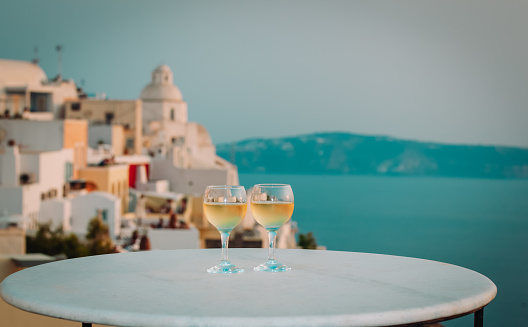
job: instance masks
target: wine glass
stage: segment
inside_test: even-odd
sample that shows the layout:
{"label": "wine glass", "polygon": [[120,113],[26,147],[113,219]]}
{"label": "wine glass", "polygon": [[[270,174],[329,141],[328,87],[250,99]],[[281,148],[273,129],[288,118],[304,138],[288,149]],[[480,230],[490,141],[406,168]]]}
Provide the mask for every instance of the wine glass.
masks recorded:
{"label": "wine glass", "polygon": [[255,220],[267,230],[269,241],[269,247],[268,260],[264,263],[254,268],[255,271],[283,272],[291,270],[290,267],[278,262],[275,256],[275,245],[277,230],[290,219],[294,209],[294,199],[293,192],[290,185],[284,184],[258,184],[253,187],[252,192],[250,196],[251,210]]}
{"label": "wine glass", "polygon": [[246,214],[247,208],[247,199],[246,192],[243,186],[221,185],[209,186],[206,188],[203,200],[204,213],[210,223],[214,225],[219,231],[221,236],[222,248],[221,260],[219,264],[206,270],[210,273],[221,273],[225,274],[234,273],[239,273],[245,271],[241,268],[237,267],[230,262],[228,256],[228,242],[230,232],[242,221]]}

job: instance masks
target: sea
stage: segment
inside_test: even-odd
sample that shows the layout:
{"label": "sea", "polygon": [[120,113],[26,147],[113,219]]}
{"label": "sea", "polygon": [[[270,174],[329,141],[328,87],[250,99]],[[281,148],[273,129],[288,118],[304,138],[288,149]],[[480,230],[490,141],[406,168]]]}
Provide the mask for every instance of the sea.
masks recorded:
{"label": "sea", "polygon": [[[505,180],[450,178],[395,177],[337,175],[301,175],[245,174],[240,173],[240,184],[247,188],[259,183],[286,183],[292,186],[295,199],[295,209],[292,219],[297,222],[300,233],[312,232],[318,244],[326,246],[328,250],[374,253],[413,257],[445,262],[471,269],[489,277],[498,287],[498,296],[484,309],[484,325],[488,327],[515,326],[528,326],[528,180]],[[473,314],[443,323],[446,327],[473,326]]]}

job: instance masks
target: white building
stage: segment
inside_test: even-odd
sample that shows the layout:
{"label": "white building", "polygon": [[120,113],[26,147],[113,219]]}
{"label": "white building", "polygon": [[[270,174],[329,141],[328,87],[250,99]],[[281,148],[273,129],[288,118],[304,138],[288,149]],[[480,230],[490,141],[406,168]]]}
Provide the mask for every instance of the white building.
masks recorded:
{"label": "white building", "polygon": [[[18,214],[30,217],[33,222],[50,220],[55,224],[62,224],[64,229],[83,236],[90,219],[98,215],[108,223],[112,238],[119,234],[122,207],[126,207],[128,200],[120,202],[118,198],[106,192],[128,196],[128,178],[133,180],[132,186],[146,191],[202,194],[208,184],[239,184],[237,168],[216,155],[216,149],[206,128],[196,122],[187,122],[187,104],[183,99],[180,91],[173,83],[173,74],[168,66],[162,65],[153,70],[151,82],[141,91],[141,99],[104,101],[95,99],[79,99],[74,81],[64,81],[59,77],[49,82],[44,72],[38,65],[21,61],[0,59],[0,117],[0,155],[0,211],[6,211],[10,215]],[[72,198],[63,198],[69,181],[84,177],[95,186],[99,180],[93,173],[90,180],[85,175],[93,169],[86,168],[88,143],[94,148],[102,143],[111,145],[109,153],[121,158],[127,157],[128,170],[120,171],[120,181],[114,193],[111,185],[98,187],[99,192],[79,194]],[[109,124],[90,126],[90,132],[85,118]],[[69,114],[76,120],[52,120],[62,118]],[[25,119],[6,119],[6,109],[10,117],[17,116]],[[113,167],[100,167],[97,171],[118,169]],[[122,154],[137,154],[133,158]],[[105,155],[98,152],[93,157]],[[149,154],[146,159],[139,154]]]}
{"label": "white building", "polygon": [[34,223],[38,221],[41,201],[58,197],[62,197],[65,184],[71,177],[73,164],[73,149],[62,149],[57,151],[35,152],[20,152],[18,145],[14,144],[11,146],[7,146],[0,155],[0,209],[11,214],[19,214],[29,218]]}
{"label": "white building", "polygon": [[86,121],[78,120],[60,120],[44,121],[13,119],[0,119],[0,153],[7,148],[10,141],[14,141],[19,147],[21,153],[53,152],[65,149],[69,149],[73,150],[73,176],[76,177],[77,170],[86,166],[87,158],[87,148],[88,126]]}
{"label": "white building", "polygon": [[85,237],[88,225],[91,219],[98,216],[108,225],[110,237],[115,240],[120,233],[121,215],[121,203],[120,199],[106,192],[101,192],[97,191],[85,194],[81,194],[73,198],[61,198],[44,201],[40,203],[40,220],[43,222],[50,222],[56,227],[62,225],[65,232],[73,232],[81,238]]}
{"label": "white building", "polygon": [[[85,169],[87,161],[88,133],[88,123],[84,120],[52,120],[63,117],[64,105],[66,101],[78,101],[76,85],[71,81],[64,81],[59,77],[52,81],[48,80],[43,70],[36,64],[21,61],[0,59],[0,211],[9,215],[19,215],[30,218],[31,228],[38,222],[51,221],[55,226],[62,225],[64,229],[84,236],[89,219],[99,215],[108,222],[111,236],[115,237],[119,231],[121,201],[110,195],[100,192],[85,195],[80,194],[74,199],[64,198],[69,181],[78,177],[81,170]],[[123,127],[115,125],[104,138],[110,137],[122,150],[124,142]],[[103,131],[96,130],[94,134],[103,134]],[[5,115],[6,108],[10,116]]]}
{"label": "white building", "polygon": [[91,149],[95,149],[96,151],[100,151],[102,146],[103,150],[110,150],[110,154],[115,156],[122,155],[124,151],[125,147],[125,135],[123,126],[114,124],[115,125],[98,124],[100,125],[91,124],[88,128],[88,144]]}
{"label": "white building", "polygon": [[30,218],[34,224],[38,221],[41,201],[64,196],[67,182],[76,177],[78,170],[86,165],[87,125],[85,121],[56,120],[52,121],[40,121],[16,119],[0,119],[0,211],[7,211],[10,215],[19,214]]}
{"label": "white building", "polygon": [[150,128],[150,123],[162,121],[183,124],[187,122],[187,103],[183,101],[181,92],[173,83],[173,74],[170,68],[166,65],[159,65],[152,73],[152,81],[142,91],[140,97],[143,102],[143,126],[148,134]]}
{"label": "white building", "polygon": [[118,198],[106,192],[96,191],[71,199],[71,231],[79,236],[83,236],[86,234],[88,225],[90,220],[95,217],[100,216],[105,224],[108,224],[110,236],[114,241],[120,232],[121,218],[121,200]]}
{"label": "white building", "polygon": [[114,155],[129,154],[142,154],[142,104],[141,100],[110,100],[82,99],[78,101],[65,102],[65,118],[70,119],[80,119],[89,121],[91,125],[95,125],[90,131],[90,146],[93,148],[101,141],[112,146]]}
{"label": "white building", "polygon": [[40,202],[40,215],[39,220],[42,222],[49,222],[55,227],[62,226],[64,231],[67,232],[71,231],[72,212],[71,203],[71,199],[65,198],[56,198]]}
{"label": "white building", "polygon": [[141,91],[141,98],[143,105],[143,140],[154,156],[151,165],[151,179],[168,179],[170,183],[170,190],[177,193],[196,194],[202,194],[208,184],[231,184],[235,185],[239,183],[237,170],[235,166],[216,155],[216,150],[208,132],[205,127],[197,123],[187,121],[187,104],[182,98],[181,92],[173,83],[173,73],[167,65],[161,65],[152,72],[152,81]]}
{"label": "white building", "polygon": [[31,119],[42,119],[63,118],[64,101],[78,99],[77,89],[75,83],[71,80],[66,81],[59,77],[50,81],[43,70],[36,64],[30,62],[15,60],[0,59],[0,114],[4,115],[7,109],[12,117],[18,114],[21,115],[26,107],[29,110]]}

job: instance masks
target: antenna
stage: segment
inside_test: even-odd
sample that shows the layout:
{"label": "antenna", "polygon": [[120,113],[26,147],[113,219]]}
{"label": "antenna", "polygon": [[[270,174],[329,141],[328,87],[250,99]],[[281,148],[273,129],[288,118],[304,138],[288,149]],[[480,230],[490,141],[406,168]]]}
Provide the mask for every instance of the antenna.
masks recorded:
{"label": "antenna", "polygon": [[34,46],[34,59],[32,59],[32,63],[37,64],[37,66],[39,62],[38,53],[38,47],[36,46]]}
{"label": "antenna", "polygon": [[56,48],[56,50],[58,54],[58,77],[62,78],[62,45],[57,45]]}

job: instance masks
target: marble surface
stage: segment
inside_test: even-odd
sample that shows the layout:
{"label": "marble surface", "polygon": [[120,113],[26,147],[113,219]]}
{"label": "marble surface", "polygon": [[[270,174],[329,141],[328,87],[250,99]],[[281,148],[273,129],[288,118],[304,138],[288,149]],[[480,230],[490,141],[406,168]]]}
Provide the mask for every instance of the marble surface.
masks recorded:
{"label": "marble surface", "polygon": [[488,278],[471,270],[444,263],[404,257],[347,252],[302,250],[277,250],[277,256],[280,261],[293,267],[290,272],[278,273],[256,272],[250,268],[265,261],[268,251],[264,249],[230,249],[230,258],[232,262],[246,269],[245,273],[230,275],[209,274],[205,270],[219,261],[220,249],[207,250],[171,250],[105,255],[54,262],[23,270],[7,277],[0,286],[0,293],[6,302],[27,311],[70,320],[121,326],[383,326],[425,321],[466,313],[487,305],[496,296],[496,287]]}

